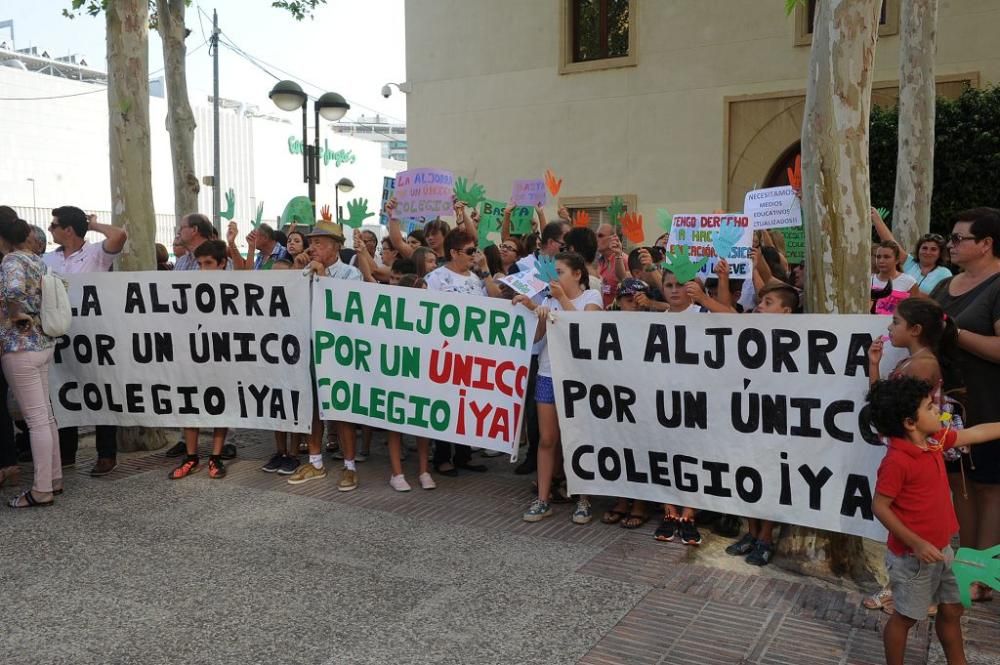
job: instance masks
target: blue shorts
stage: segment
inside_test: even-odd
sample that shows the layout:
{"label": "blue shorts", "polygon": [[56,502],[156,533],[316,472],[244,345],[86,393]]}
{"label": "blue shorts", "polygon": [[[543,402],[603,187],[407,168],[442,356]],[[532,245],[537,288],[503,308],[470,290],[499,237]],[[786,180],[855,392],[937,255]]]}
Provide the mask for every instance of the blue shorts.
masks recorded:
{"label": "blue shorts", "polygon": [[536,380],[535,389],[535,399],[538,403],[555,404],[555,398],[553,384],[551,377],[539,375]]}

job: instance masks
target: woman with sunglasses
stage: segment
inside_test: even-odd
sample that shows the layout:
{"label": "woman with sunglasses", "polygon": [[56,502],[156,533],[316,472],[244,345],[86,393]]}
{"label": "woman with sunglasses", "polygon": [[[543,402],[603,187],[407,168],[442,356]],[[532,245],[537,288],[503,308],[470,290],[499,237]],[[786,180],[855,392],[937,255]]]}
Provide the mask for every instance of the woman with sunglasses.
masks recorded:
{"label": "woman with sunglasses", "polygon": [[[938,234],[925,234],[918,239],[915,250],[912,254],[906,254],[904,258],[903,272],[914,279],[920,292],[924,294],[930,294],[939,283],[952,276],[952,272],[945,266],[946,247],[944,238]],[[875,208],[871,208],[871,218],[881,241],[897,243],[891,231]]]}
{"label": "woman with sunglasses", "polygon": [[[959,396],[965,411],[965,426],[972,426],[997,419],[997,390],[1000,385],[1000,209],[983,207],[959,212],[948,243],[952,261],[964,271],[940,283],[931,295],[957,325],[958,355],[957,364],[965,385],[964,395]],[[948,464],[953,501],[959,523],[960,546],[986,550],[1000,541],[1000,440],[974,447],[971,454]],[[971,591],[973,600],[988,600],[992,598],[992,590],[976,584]],[[949,391],[962,386],[952,386],[945,384],[945,390]]]}

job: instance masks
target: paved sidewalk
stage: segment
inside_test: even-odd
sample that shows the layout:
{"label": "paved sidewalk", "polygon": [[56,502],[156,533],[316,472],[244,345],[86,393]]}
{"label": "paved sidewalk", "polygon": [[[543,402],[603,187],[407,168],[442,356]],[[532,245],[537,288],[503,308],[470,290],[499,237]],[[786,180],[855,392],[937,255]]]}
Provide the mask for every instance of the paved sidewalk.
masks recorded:
{"label": "paved sidewalk", "polygon": [[[813,664],[882,662],[879,624],[885,617],[858,607],[862,596],[789,574],[773,566],[758,570],[738,562],[735,571],[715,567],[713,555],[725,543],[708,536],[701,551],[651,540],[653,522],[633,532],[596,523],[582,527],[569,523],[570,506],[556,506],[557,515],[537,525],[519,519],[531,496],[528,478],[515,476],[505,458],[486,459],[491,473],[438,479],[438,489],[428,493],[417,488],[413,453],[405,465],[414,490],[404,495],[390,490],[384,447],[377,437],[371,460],[359,465],[362,487],[351,494],[336,492],[336,475],[295,487],[257,469],[272,449],[268,432],[242,432],[234,440],[241,449],[225,480],[211,481],[204,472],[178,482],[165,478],[175,462],[158,453],[128,459],[108,478],[90,479],[84,462],[67,479],[67,491],[52,509],[3,512],[0,578],[0,649],[4,663],[280,664],[445,663],[589,664],[638,663]],[[971,664],[1000,663],[1000,602],[976,607],[966,621]],[[929,623],[922,622],[912,641],[907,663],[943,662]]]}

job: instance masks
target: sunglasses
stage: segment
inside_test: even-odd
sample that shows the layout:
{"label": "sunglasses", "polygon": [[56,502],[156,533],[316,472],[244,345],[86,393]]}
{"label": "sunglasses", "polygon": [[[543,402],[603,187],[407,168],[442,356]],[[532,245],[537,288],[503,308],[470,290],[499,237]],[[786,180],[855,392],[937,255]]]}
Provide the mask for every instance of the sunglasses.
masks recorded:
{"label": "sunglasses", "polygon": [[500,246],[500,250],[503,251],[516,252],[517,248],[513,246],[504,244]]}
{"label": "sunglasses", "polygon": [[920,242],[931,241],[941,243],[945,243],[945,238],[938,234],[925,234],[920,238]]}
{"label": "sunglasses", "polygon": [[957,233],[953,233],[948,236],[948,240],[954,245],[966,240],[972,240],[979,241],[980,239],[973,235],[964,235]]}
{"label": "sunglasses", "polygon": [[469,247],[462,250],[458,250],[462,253],[470,257],[474,256],[479,250],[475,247]]}

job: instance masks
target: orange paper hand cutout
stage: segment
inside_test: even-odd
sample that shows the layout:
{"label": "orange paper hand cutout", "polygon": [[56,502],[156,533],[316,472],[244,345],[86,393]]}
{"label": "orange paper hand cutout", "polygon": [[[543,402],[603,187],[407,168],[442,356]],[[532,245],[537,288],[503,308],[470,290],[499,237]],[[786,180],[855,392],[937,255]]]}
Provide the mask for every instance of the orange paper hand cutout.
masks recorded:
{"label": "orange paper hand cutout", "polygon": [[641,244],[644,240],[643,220],[642,215],[634,212],[627,212],[622,219],[622,229],[625,237],[635,244]]}
{"label": "orange paper hand cutout", "polygon": [[552,171],[547,169],[545,173],[544,178],[548,191],[553,197],[557,196],[561,188],[562,179],[556,179],[555,175]]}
{"label": "orange paper hand cutout", "polygon": [[794,169],[790,168],[787,169],[787,174],[790,186],[797,191],[801,190],[802,179],[801,172],[801,154],[797,155],[795,160]]}
{"label": "orange paper hand cutout", "polygon": [[574,227],[581,228],[589,227],[590,221],[590,215],[584,210],[578,210],[574,212],[572,219]]}
{"label": "orange paper hand cutout", "polygon": [[320,211],[322,221],[332,221],[332,215],[328,204],[323,206]]}

